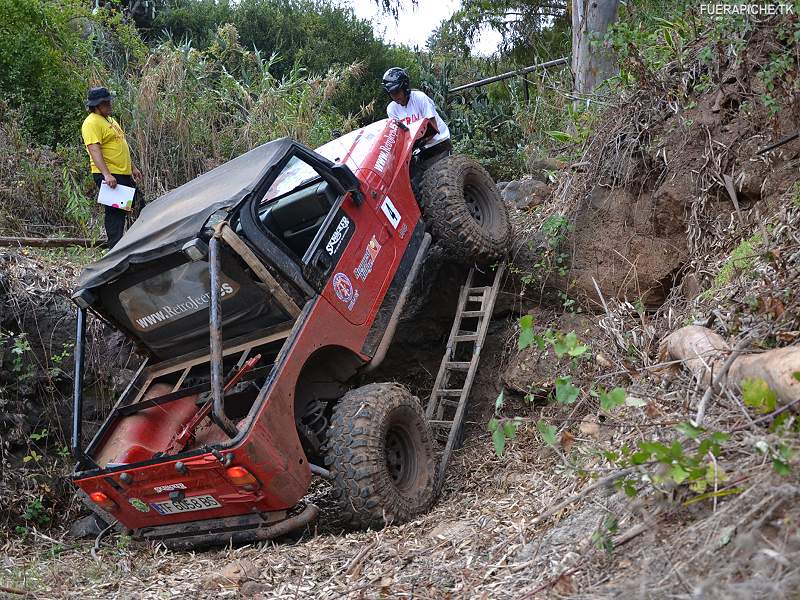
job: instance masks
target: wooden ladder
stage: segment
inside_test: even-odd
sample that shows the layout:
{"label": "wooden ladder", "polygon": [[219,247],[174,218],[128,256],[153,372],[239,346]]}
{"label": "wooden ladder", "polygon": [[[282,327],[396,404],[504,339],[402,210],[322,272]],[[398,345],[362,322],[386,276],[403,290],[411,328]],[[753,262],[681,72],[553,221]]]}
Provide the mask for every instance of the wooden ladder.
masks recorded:
{"label": "wooden ladder", "polygon": [[447,440],[438,470],[439,486],[443,481],[446,468],[453,450],[459,445],[470,391],[476,374],[481,352],[505,269],[505,264],[500,264],[495,273],[492,285],[473,287],[475,268],[471,269],[464,284],[461,288],[456,314],[444,354],[426,410],[426,417],[438,439],[443,439],[447,433]]}

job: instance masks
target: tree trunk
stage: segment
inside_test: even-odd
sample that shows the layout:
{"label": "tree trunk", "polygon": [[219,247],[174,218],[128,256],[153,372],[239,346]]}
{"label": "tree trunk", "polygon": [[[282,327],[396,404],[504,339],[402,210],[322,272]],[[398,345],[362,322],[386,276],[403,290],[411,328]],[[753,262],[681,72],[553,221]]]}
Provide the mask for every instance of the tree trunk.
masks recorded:
{"label": "tree trunk", "polygon": [[[594,91],[597,85],[617,72],[616,58],[610,50],[604,46],[593,48],[592,41],[602,39],[611,24],[616,21],[619,0],[572,0],[572,69],[574,77],[574,92],[579,98]],[[576,99],[576,105],[583,101]]]}

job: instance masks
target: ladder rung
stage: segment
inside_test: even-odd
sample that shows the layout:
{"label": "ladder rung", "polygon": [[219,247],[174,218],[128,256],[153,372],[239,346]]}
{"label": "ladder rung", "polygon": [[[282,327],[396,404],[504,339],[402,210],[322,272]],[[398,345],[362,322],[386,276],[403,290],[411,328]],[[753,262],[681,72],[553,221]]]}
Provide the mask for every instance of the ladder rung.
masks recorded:
{"label": "ladder rung", "polygon": [[440,406],[442,405],[453,408],[457,407],[460,402],[460,400],[450,400],[443,398],[438,398],[438,402]]}
{"label": "ladder rung", "polygon": [[455,361],[453,362],[449,362],[445,363],[445,367],[451,370],[468,370],[472,363],[470,362],[461,362]]}
{"label": "ladder rung", "polygon": [[439,389],[434,393],[438,396],[442,397],[447,396],[451,396],[460,397],[463,392],[463,389]]}
{"label": "ladder rung", "polygon": [[470,288],[469,293],[472,294],[481,294],[482,297],[487,291],[491,289],[491,287],[489,286],[482,286],[480,287],[476,287]]}
{"label": "ladder rung", "polygon": [[428,423],[433,427],[449,428],[452,427],[452,421],[436,420],[429,420]]}
{"label": "ladder rung", "polygon": [[481,310],[473,310],[475,311],[469,310],[471,311],[464,311],[460,314],[462,318],[477,317],[481,317],[485,315],[485,311]]}
{"label": "ladder rung", "polygon": [[469,296],[467,301],[470,302],[481,302],[481,304],[484,300],[484,295],[479,295],[481,296]]}
{"label": "ladder rung", "polygon": [[452,338],[454,342],[458,342],[477,341],[479,336],[477,333],[467,334],[462,334],[460,333]]}

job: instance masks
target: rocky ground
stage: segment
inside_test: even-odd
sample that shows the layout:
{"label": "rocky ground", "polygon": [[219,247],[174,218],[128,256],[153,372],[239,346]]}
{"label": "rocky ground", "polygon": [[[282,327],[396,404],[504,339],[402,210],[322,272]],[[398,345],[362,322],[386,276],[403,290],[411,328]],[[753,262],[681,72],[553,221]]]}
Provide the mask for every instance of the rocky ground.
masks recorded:
{"label": "rocky ground", "polygon": [[[3,465],[2,522],[20,533],[6,536],[0,555],[0,594],[49,598],[251,597],[256,598],[794,598],[800,586],[800,561],[797,406],[800,381],[749,383],[725,378],[730,357],[763,355],[778,348],[791,355],[800,337],[800,168],[800,139],[760,155],[757,151],[800,127],[796,43],[780,34],[787,24],[776,19],[723,38],[703,38],[683,62],[643,76],[639,87],[600,116],[580,153],[531,166],[531,175],[502,186],[517,230],[514,258],[473,392],[465,445],[453,457],[441,498],[431,512],[410,523],[367,532],[340,532],[326,502],[327,484],[316,482],[310,498],[323,509],[318,523],[299,540],[191,554],[138,546],[117,535],[83,542],[67,537],[63,524],[78,512],[66,496],[50,493],[68,465],[48,468],[30,453],[46,443],[32,436],[59,423],[68,381],[54,384],[62,399],[45,422],[32,417],[36,392],[23,387],[12,339],[3,345]],[[422,398],[429,389],[444,340],[451,298],[445,293],[435,307],[424,307],[402,328],[385,367]],[[51,287],[52,257],[3,255],[3,260],[27,276],[4,278],[3,329],[34,335],[21,310],[8,311],[36,273],[34,313],[61,301],[70,273],[64,271],[61,292]],[[670,355],[661,344],[687,324],[706,327],[733,347],[688,361]],[[794,57],[793,67],[775,82],[763,76],[781,52]],[[117,368],[131,364],[128,350],[111,340]],[[40,387],[53,364],[43,355],[33,377]],[[460,273],[444,271],[442,289],[454,289]],[[490,418],[508,431],[504,437],[486,431]],[[702,48],[714,44],[718,58],[709,64]],[[100,388],[114,391],[114,378],[103,374]],[[775,113],[762,101],[767,93],[780,105]],[[424,349],[413,343],[421,331],[427,339]],[[789,395],[773,392],[785,382]]]}

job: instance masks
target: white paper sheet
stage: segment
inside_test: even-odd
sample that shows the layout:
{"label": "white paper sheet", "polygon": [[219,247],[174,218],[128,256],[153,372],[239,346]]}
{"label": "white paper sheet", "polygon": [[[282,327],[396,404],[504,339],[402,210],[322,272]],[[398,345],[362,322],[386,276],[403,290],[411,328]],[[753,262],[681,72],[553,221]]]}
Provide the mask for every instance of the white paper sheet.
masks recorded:
{"label": "white paper sheet", "polygon": [[110,188],[103,180],[98,197],[98,203],[129,211],[131,211],[136,188],[118,184],[114,189]]}

